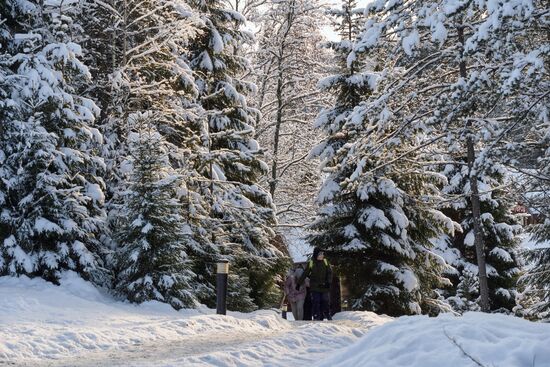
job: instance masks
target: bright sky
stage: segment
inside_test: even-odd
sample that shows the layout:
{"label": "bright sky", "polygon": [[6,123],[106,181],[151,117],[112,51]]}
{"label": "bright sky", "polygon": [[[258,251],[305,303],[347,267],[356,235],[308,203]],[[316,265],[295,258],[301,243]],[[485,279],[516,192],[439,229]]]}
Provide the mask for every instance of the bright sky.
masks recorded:
{"label": "bright sky", "polygon": [[[322,28],[322,32],[328,40],[335,41],[339,40],[339,37],[331,25],[327,25],[327,26]],[[323,4],[327,4],[332,8],[341,8],[342,0],[326,0]],[[360,8],[365,7],[367,3],[371,2],[373,0],[357,0],[357,7]],[[257,30],[252,23],[248,23],[246,27],[248,30],[254,33]]]}

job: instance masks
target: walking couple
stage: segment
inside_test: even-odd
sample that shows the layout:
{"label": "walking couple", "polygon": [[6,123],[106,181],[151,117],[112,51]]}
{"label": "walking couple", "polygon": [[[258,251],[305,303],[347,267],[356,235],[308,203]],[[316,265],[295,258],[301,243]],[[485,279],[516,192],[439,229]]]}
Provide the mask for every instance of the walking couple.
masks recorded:
{"label": "walking couple", "polygon": [[331,321],[330,306],[330,285],[332,281],[332,269],[322,250],[316,247],[313,252],[312,258],[306,263],[305,270],[299,266],[296,270],[290,272],[286,279],[284,291],[291,306],[295,320],[304,320],[304,306],[309,287],[311,302],[311,314],[314,320],[322,320],[325,318]]}

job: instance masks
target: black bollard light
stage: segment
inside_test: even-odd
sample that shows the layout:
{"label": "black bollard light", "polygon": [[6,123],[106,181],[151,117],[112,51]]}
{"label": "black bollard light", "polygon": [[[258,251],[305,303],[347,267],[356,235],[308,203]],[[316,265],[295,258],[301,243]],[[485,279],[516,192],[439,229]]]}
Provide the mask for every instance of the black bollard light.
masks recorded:
{"label": "black bollard light", "polygon": [[282,317],[283,319],[287,319],[287,313],[288,307],[286,303],[282,305],[282,311],[281,309],[282,313],[281,311]]}
{"label": "black bollard light", "polygon": [[220,259],[217,264],[216,290],[217,300],[217,314],[226,315],[227,305],[226,307],[227,299],[227,287],[228,283],[229,261],[226,259]]}

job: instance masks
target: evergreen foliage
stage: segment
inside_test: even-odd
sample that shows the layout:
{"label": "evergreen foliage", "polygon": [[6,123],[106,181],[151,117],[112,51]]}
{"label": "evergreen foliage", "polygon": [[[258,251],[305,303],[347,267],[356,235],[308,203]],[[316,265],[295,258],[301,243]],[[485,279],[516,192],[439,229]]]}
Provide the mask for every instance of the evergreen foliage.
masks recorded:
{"label": "evergreen foliage", "polygon": [[[512,206],[515,202],[506,191],[500,188],[505,185],[504,176],[505,171],[503,167],[491,161],[487,161],[482,170],[478,172],[478,186],[483,194],[480,196],[483,237],[487,262],[489,291],[491,303],[491,310],[504,310],[510,312],[515,306],[517,294],[516,289],[516,283],[521,271],[518,251],[521,229],[511,211]],[[443,173],[448,179],[449,184],[443,190],[450,200],[445,202],[443,212],[460,224],[463,231],[448,239],[443,247],[448,246],[443,255],[458,272],[449,274],[454,286],[449,295],[457,311],[478,310],[479,306],[475,304],[476,297],[472,298],[476,293],[470,290],[473,283],[472,275],[477,274],[477,263],[473,240],[471,204],[469,200],[469,190],[468,169],[465,163],[459,160],[456,165],[450,164],[446,165]],[[463,304],[454,296],[461,297],[458,293],[469,294],[466,298],[467,304]],[[451,248],[454,254],[448,254]]]}
{"label": "evergreen foliage", "polygon": [[[410,171],[416,171],[424,178],[441,176],[433,167],[434,158],[446,157],[443,152],[456,152],[467,148],[469,169],[466,176],[472,186],[471,191],[459,193],[471,196],[472,207],[478,195],[474,184],[482,180],[480,176],[485,166],[497,161],[500,150],[513,140],[510,132],[522,121],[529,109],[544,111],[544,93],[533,86],[538,77],[544,80],[543,59],[548,52],[546,45],[521,42],[527,33],[544,23],[544,8],[541,3],[520,2],[468,2],[461,4],[454,1],[443,0],[436,3],[394,1],[388,2],[381,1],[369,3],[365,9],[365,25],[348,58],[352,60],[358,57],[370,61],[367,70],[377,71],[372,93],[354,109],[350,122],[369,124],[359,143],[352,144],[353,148],[370,147],[370,154],[376,157],[383,156],[383,163],[375,163],[369,172],[398,163],[408,162]],[[482,265],[485,260],[502,261],[502,269],[517,274],[516,261],[505,256],[509,251],[490,252],[484,257],[483,244],[483,226],[510,222],[504,213],[497,218],[472,216],[482,222],[476,240],[477,262]],[[442,192],[435,190],[416,197],[426,201],[433,199],[435,204],[445,199]],[[502,226],[507,234],[504,247],[513,249],[514,243],[508,227]],[[528,88],[539,98],[528,106],[524,93]],[[503,288],[504,294],[513,284],[493,284],[493,289]],[[502,232],[488,231],[486,241]],[[490,210],[506,210],[506,205],[499,204]],[[480,270],[480,288],[484,283],[483,266]],[[515,275],[506,274],[505,278],[513,280]],[[495,304],[505,303],[501,300],[495,300]],[[514,304],[506,303],[506,308]],[[505,295],[508,300],[514,297]]]}
{"label": "evergreen foliage", "polygon": [[194,239],[182,216],[183,209],[177,195],[181,177],[174,172],[169,163],[165,142],[154,128],[152,114],[139,114],[130,115],[130,123],[135,126],[136,131],[129,136],[131,156],[128,163],[133,167],[128,189],[125,193],[125,204],[121,210],[123,227],[116,234],[119,244],[116,289],[126,296],[130,301],[139,303],[149,300],[156,300],[168,303],[177,309],[196,305],[196,297],[194,291],[195,274],[191,271],[191,266],[187,251]]}
{"label": "evergreen foliage", "polygon": [[[202,196],[209,198],[209,216],[203,225],[210,233],[212,243],[217,249],[217,254],[226,256],[235,264],[245,264],[248,275],[237,273],[242,289],[250,288],[256,306],[265,303],[264,292],[273,287],[276,277],[277,264],[282,260],[283,254],[271,244],[275,235],[272,226],[276,223],[274,206],[270,195],[258,185],[259,177],[267,171],[267,165],[259,159],[261,152],[257,142],[253,139],[255,122],[259,111],[249,107],[245,94],[255,92],[255,85],[239,78],[249,67],[248,60],[236,52],[244,43],[252,41],[251,35],[239,28],[245,21],[244,17],[235,11],[224,9],[222,1],[190,1],[191,6],[202,22],[199,35],[190,43],[188,57],[198,92],[198,102],[203,109],[199,117],[202,154],[198,155],[195,164],[198,173],[206,179],[200,190]],[[252,283],[252,279],[258,279],[254,269],[261,269],[260,274],[271,274],[264,282]]]}
{"label": "evergreen foliage", "polygon": [[3,4],[11,26],[2,30],[2,55],[0,61],[2,69],[2,128],[0,136],[0,165],[1,191],[0,237],[2,262],[0,272],[4,274],[23,274],[42,277],[56,283],[62,269],[76,270],[88,278],[100,282],[103,276],[100,244],[98,240],[105,216],[103,208],[104,200],[103,164],[94,147],[102,143],[102,135],[92,126],[99,109],[90,99],[82,97],[81,90],[90,79],[88,70],[79,59],[81,52],[80,46],[72,42],[71,31],[78,31],[72,25],[72,17],[77,11],[74,5],[56,1],[43,4],[28,1],[20,2],[8,2]]}
{"label": "evergreen foliage", "polygon": [[[322,206],[317,219],[310,229],[315,231],[310,237],[311,243],[327,250],[340,271],[345,277],[354,301],[354,308],[395,315],[437,312],[438,305],[437,296],[433,291],[434,286],[443,284],[445,280],[440,274],[443,264],[440,258],[431,253],[431,238],[441,233],[445,223],[452,228],[448,221],[441,213],[430,209],[429,203],[415,199],[435,194],[432,187],[435,181],[408,167],[409,162],[392,162],[384,164],[389,148],[378,150],[376,144],[395,133],[399,126],[376,127],[376,119],[367,118],[353,119],[353,112],[360,102],[371,94],[378,77],[376,71],[364,68],[371,62],[366,58],[360,63],[352,50],[354,45],[350,40],[352,34],[340,42],[329,45],[340,54],[340,73],[321,81],[320,86],[336,92],[336,106],[322,112],[316,123],[329,136],[312,152],[323,159],[322,168],[328,175],[318,196],[318,201]],[[354,30],[352,12],[347,1],[339,15],[344,15],[341,28]],[[397,141],[390,148],[397,155],[404,150],[405,141]]]}

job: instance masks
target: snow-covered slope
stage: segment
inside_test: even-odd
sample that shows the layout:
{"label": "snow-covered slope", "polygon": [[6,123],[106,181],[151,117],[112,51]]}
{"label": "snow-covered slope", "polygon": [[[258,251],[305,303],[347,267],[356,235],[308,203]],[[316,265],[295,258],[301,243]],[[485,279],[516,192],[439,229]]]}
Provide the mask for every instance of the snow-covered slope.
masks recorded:
{"label": "snow-covered slope", "polygon": [[379,366],[404,367],[440,367],[444,366],[455,367],[485,366],[512,367],[550,367],[550,324],[534,323],[510,316],[493,314],[468,313],[461,317],[455,317],[448,314],[433,318],[425,316],[402,317],[393,322],[384,325],[371,331],[357,343],[323,363],[322,367]]}
{"label": "snow-covered slope", "polygon": [[215,315],[213,310],[207,309],[174,311],[170,306],[153,301],[138,306],[114,300],[74,274],[68,271],[61,280],[61,286],[56,286],[39,279],[0,277],[0,365],[41,366],[253,366],[264,364],[282,366],[303,363],[308,365],[334,354],[337,349],[347,347],[359,339],[369,328],[391,320],[371,313],[354,313],[339,315],[339,321],[327,323],[288,322],[272,311],[260,311],[249,314],[231,313],[227,316]]}
{"label": "snow-covered slope", "polygon": [[128,366],[326,366],[364,367],[375,366],[400,367],[467,367],[471,366],[526,367],[550,367],[550,324],[533,323],[510,316],[469,313],[462,317],[442,316],[435,318],[419,316],[394,319],[367,312],[344,312],[336,315],[332,322],[292,322],[284,320],[274,311],[260,311],[248,314],[232,313],[227,316],[219,316],[209,309],[175,311],[165,304],[150,302],[138,306],[114,300],[78,277],[74,272],[64,273],[59,287],[39,279],[0,277],[0,366],[66,367],[103,366],[115,367]]}

